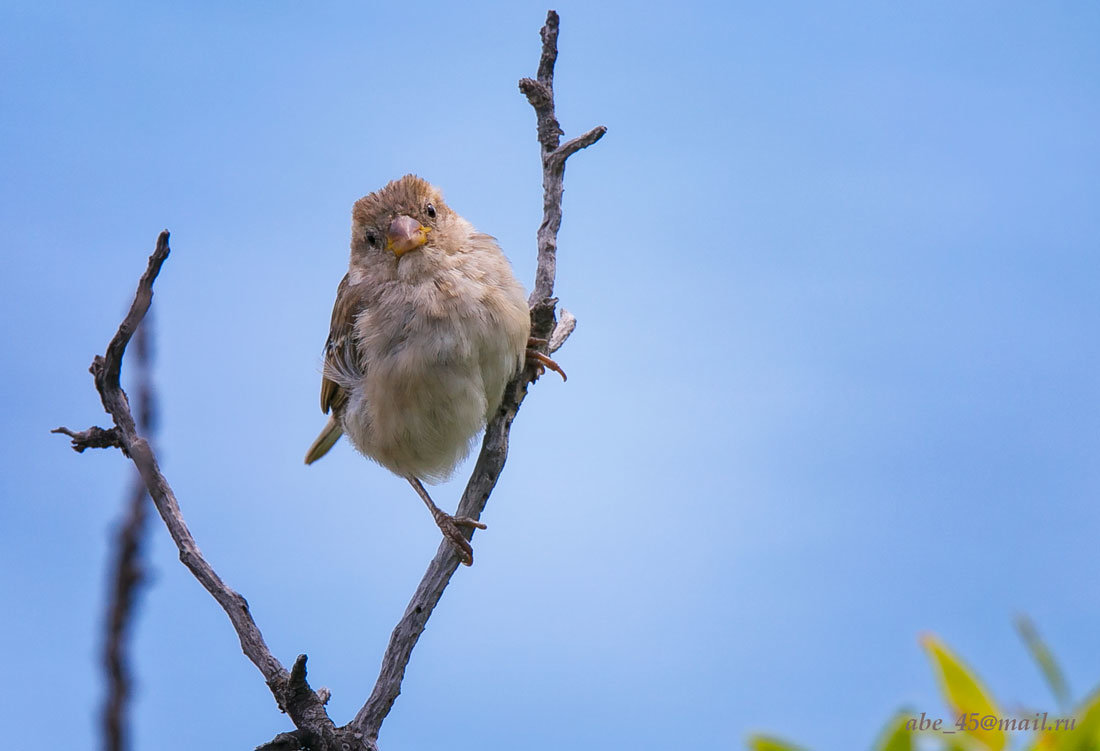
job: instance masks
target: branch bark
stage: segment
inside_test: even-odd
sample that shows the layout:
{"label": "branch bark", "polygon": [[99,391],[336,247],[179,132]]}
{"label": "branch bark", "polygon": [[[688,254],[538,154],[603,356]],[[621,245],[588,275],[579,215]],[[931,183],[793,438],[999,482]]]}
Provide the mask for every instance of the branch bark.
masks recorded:
{"label": "branch bark", "polygon": [[[180,552],[180,559],[226,612],[239,638],[245,655],[259,668],[280,708],[287,713],[297,730],[280,734],[258,748],[270,751],[304,748],[316,751],[375,751],[379,729],[396,700],[413,648],[460,562],[450,542],[443,540],[393,633],[383,657],[380,672],[369,698],[349,724],[337,728],[324,710],[328,692],[314,692],[306,680],[306,656],[300,655],[289,672],[270,652],[244,598],[222,581],[200,552],[183,519],[174,493],[160,470],[150,444],[139,433],[118,377],[126,347],[152,302],[152,285],[169,253],[168,232],[163,231],[141,279],[132,306],[103,355],[95,358],[91,370],[103,404],[116,426],[108,430],[94,428],[77,433],[65,428],[54,430],[72,437],[74,449],[116,446],[131,458]],[[542,51],[536,79],[522,78],[520,86],[535,110],[543,166],[544,216],[537,233],[538,261],[534,290],[530,298],[533,337],[544,341],[550,353],[562,346],[575,326],[575,318],[563,310],[561,322],[556,321],[556,300],[553,296],[556,267],[557,234],[561,222],[564,167],[569,155],[596,142],[607,130],[601,126],[561,144],[562,131],[554,113],[553,74],[557,55],[558,15],[551,10],[541,31]],[[506,461],[510,427],[537,374],[532,365],[506,387],[502,405],[486,429],[481,451],[455,514],[479,519]]]}

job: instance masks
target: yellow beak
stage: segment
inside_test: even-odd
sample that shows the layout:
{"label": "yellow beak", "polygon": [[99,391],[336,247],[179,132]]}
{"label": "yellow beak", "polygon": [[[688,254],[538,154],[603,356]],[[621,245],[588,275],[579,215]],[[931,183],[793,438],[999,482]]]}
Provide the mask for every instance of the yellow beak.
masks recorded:
{"label": "yellow beak", "polygon": [[386,248],[394,253],[398,257],[409,251],[422,246],[427,242],[427,235],[430,231],[430,227],[425,227],[412,218],[406,215],[400,215],[392,221],[386,234],[387,242]]}

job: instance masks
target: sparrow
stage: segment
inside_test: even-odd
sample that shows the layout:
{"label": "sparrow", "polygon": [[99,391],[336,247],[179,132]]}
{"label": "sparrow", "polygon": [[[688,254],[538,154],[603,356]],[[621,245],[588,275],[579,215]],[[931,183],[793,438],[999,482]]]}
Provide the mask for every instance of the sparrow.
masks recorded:
{"label": "sparrow", "polygon": [[446,204],[438,188],[411,173],[358,200],[353,206],[349,269],[338,286],[324,353],[320,403],[329,420],[306,454],[305,464],[313,464],[345,433],[357,451],[408,481],[431,512],[436,524],[467,566],[472,564],[472,549],[461,529],[486,528],[474,519],[449,515],[435,504],[422,484],[444,482],[471,450],[475,438],[499,408],[506,384],[524,368],[530,355],[539,374],[543,365],[561,373],[555,362],[531,348],[539,344],[530,338],[530,315],[524,292],[494,237],[480,232]]}

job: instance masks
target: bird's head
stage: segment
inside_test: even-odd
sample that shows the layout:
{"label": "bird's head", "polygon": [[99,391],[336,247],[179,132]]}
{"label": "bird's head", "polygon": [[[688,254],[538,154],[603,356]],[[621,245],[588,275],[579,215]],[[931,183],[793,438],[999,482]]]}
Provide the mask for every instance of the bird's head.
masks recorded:
{"label": "bird's head", "polygon": [[379,190],[358,200],[353,206],[352,217],[351,263],[365,271],[391,269],[396,274],[399,267],[404,267],[402,276],[437,264],[439,254],[450,255],[461,251],[463,241],[469,233],[469,224],[447,206],[439,190],[423,179],[411,174],[389,183]]}

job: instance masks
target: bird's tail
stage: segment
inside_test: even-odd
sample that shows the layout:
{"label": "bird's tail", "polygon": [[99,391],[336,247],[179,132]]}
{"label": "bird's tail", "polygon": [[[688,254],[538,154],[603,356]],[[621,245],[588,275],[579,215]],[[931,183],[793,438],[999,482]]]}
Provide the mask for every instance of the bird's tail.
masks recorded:
{"label": "bird's tail", "polygon": [[310,447],[305,457],[305,464],[311,464],[326,454],[342,435],[343,431],[336,419],[330,415],[327,423]]}

